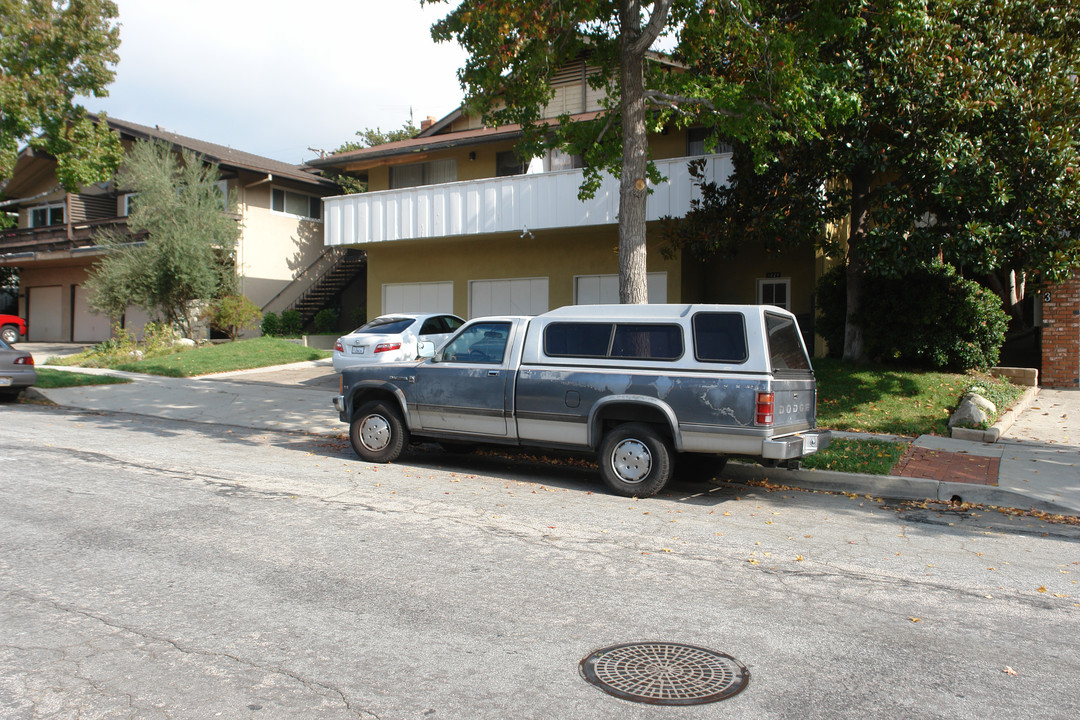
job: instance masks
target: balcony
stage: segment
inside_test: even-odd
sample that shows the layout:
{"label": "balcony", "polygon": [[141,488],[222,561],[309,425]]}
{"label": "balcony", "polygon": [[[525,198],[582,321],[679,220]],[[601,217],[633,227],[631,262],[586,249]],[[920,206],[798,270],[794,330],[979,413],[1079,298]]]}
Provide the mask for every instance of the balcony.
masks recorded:
{"label": "balcony", "polygon": [[68,225],[58,225],[35,228],[24,228],[0,230],[0,264],[16,264],[20,261],[32,260],[39,254],[88,249],[96,246],[95,235],[106,228],[113,228],[121,232],[126,232],[127,224],[126,218],[112,218],[112,219],[78,223],[70,226],[70,235]]}
{"label": "balcony", "polygon": [[[619,182],[608,175],[592,199],[582,201],[576,196],[584,175],[582,170],[564,171],[449,183],[328,198],[324,200],[324,241],[327,246],[363,244],[556,228],[606,225],[618,222]],[[681,217],[689,210],[691,200],[700,195],[687,170],[688,157],[656,161],[657,168],[668,181],[652,187],[648,200],[647,220],[657,220],[665,216]],[[705,177],[715,182],[725,183],[732,170],[731,155],[706,156]]]}

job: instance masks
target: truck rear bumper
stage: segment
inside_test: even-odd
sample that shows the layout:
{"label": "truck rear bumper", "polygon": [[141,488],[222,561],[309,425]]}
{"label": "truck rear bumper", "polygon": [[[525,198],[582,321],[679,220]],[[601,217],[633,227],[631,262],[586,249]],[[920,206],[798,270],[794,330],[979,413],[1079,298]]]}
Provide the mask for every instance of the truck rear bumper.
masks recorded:
{"label": "truck rear bumper", "polygon": [[780,438],[765,440],[762,445],[762,455],[764,459],[786,460],[793,459],[808,455],[828,447],[831,442],[831,432],[827,430],[815,430]]}

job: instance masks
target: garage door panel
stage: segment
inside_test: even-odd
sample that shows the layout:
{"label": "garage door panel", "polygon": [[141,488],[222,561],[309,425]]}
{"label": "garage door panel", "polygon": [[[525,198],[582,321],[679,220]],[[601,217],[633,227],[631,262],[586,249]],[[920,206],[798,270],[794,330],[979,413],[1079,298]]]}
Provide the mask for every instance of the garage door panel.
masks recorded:
{"label": "garage door panel", "polygon": [[68,339],[62,336],[63,302],[62,286],[43,286],[27,288],[28,304],[28,340],[38,342],[62,342]]}
{"label": "garage door panel", "polygon": [[549,279],[544,278],[525,278],[490,280],[475,280],[470,282],[470,318],[494,315],[536,315],[549,311]]}
{"label": "garage door panel", "polygon": [[382,314],[401,312],[440,312],[453,313],[453,281],[445,282],[407,283],[392,283],[384,284],[382,290]]}
{"label": "garage door panel", "polygon": [[89,303],[90,292],[84,288],[75,286],[75,307],[73,321],[73,342],[96,343],[109,339],[111,333],[111,324],[108,316],[92,312]]}

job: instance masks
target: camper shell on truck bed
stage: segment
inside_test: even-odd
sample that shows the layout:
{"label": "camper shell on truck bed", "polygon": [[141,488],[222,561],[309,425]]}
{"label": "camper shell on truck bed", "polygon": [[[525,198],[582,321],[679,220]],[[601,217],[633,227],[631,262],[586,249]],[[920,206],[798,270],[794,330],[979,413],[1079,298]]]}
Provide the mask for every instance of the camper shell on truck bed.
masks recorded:
{"label": "camper shell on truck bed", "polygon": [[728,456],[750,457],[768,464],[788,464],[829,445],[830,433],[816,428],[816,380],[795,318],[790,312],[769,306],[699,305],[573,305],[532,317],[489,317],[470,320],[436,353],[430,343],[421,346],[422,357],[415,361],[344,370],[341,393],[334,401],[359,456],[373,462],[396,460],[411,439],[433,439],[455,449],[482,442],[596,452],[604,481],[618,494],[644,496],[656,493],[678,472],[717,473]]}

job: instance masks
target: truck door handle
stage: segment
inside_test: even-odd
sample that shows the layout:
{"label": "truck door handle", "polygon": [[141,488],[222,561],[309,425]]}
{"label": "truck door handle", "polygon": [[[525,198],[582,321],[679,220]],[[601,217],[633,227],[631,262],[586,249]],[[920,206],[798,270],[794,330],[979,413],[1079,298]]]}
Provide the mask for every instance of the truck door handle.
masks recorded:
{"label": "truck door handle", "polygon": [[500,374],[500,370],[489,370],[488,372],[488,376],[491,377],[496,377]]}

